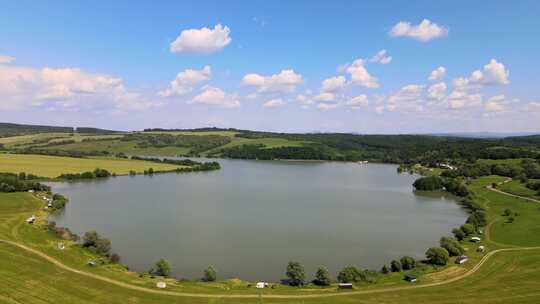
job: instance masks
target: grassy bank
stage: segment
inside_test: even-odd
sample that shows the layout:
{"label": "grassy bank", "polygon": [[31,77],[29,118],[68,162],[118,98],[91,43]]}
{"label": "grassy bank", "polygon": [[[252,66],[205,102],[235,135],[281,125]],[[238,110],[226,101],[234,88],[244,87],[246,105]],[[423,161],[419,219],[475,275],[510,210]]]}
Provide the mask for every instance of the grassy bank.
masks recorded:
{"label": "grassy bank", "polygon": [[127,175],[132,170],[139,173],[152,168],[156,171],[161,170],[166,171],[175,169],[179,167],[175,165],[128,159],[99,157],[79,158],[38,155],[16,154],[0,154],[0,172],[12,172],[17,173],[22,172],[31,173],[38,176],[52,178],[58,177],[61,173],[79,173],[87,171],[92,171],[97,168],[105,169],[112,173],[119,175]]}

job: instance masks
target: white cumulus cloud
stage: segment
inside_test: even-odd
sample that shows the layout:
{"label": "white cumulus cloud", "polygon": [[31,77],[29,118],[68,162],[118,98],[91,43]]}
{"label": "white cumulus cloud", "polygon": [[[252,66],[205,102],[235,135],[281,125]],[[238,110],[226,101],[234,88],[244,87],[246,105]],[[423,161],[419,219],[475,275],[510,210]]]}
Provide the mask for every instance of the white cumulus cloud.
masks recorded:
{"label": "white cumulus cloud", "polygon": [[72,110],[87,109],[109,109],[114,108],[126,110],[134,109],[139,110],[161,105],[161,103],[152,101],[146,98],[141,94],[125,87],[121,78],[113,77],[103,74],[89,73],[77,68],[44,68],[40,69],[20,67],[8,65],[0,65],[0,107],[10,109],[23,109],[29,106],[68,109]]}
{"label": "white cumulus cloud", "polygon": [[491,97],[487,102],[486,102],[484,107],[487,112],[502,112],[507,110],[507,102],[504,95],[499,95]]}
{"label": "white cumulus cloud", "polygon": [[429,78],[428,76],[428,80],[433,81],[438,80],[445,76],[446,72],[447,71],[445,67],[441,66],[440,66],[431,72]]}
{"label": "white cumulus cloud", "polygon": [[442,100],[445,96],[445,92],[446,94],[447,87],[446,83],[442,82],[440,82],[430,86],[427,91],[427,95],[429,99],[436,100]]}
{"label": "white cumulus cloud", "polygon": [[222,49],[228,45],[231,41],[229,27],[218,24],[212,29],[205,27],[198,29],[193,29],[183,30],[181,33],[170,46],[170,52],[175,53],[209,54]]}
{"label": "white cumulus cloud", "polygon": [[356,84],[369,88],[378,88],[379,84],[377,79],[369,73],[365,66],[366,61],[363,59],[356,59],[352,64],[345,67],[344,70],[351,75],[351,81]]}
{"label": "white cumulus cloud", "polygon": [[321,91],[326,92],[332,92],[343,88],[346,84],[346,78],[343,76],[338,76],[334,77],[328,78],[322,82]]}
{"label": "white cumulus cloud", "polygon": [[276,98],[278,99],[273,99],[269,100],[263,104],[263,107],[270,108],[274,108],[281,107],[285,105],[285,102],[280,98]]}
{"label": "white cumulus cloud", "polygon": [[402,21],[398,23],[390,30],[389,35],[393,37],[408,37],[424,42],[437,38],[445,36],[448,34],[448,30],[445,26],[440,26],[434,23],[427,19],[423,19],[421,23],[417,25],[412,25],[410,22]]}
{"label": "white cumulus cloud", "polygon": [[203,104],[213,106],[217,106],[225,108],[238,108],[241,104],[236,95],[232,94],[228,94],[220,88],[214,87],[205,87],[202,92],[194,97],[192,101],[194,103]]}
{"label": "white cumulus cloud", "polygon": [[477,70],[472,73],[470,79],[469,77],[470,82],[490,85],[493,84],[508,84],[509,82],[508,77],[509,79],[509,71],[505,68],[504,64],[500,63],[495,59],[491,59],[489,63],[485,65],[482,70]]}
{"label": "white cumulus cloud", "polygon": [[166,89],[159,92],[157,94],[163,97],[180,96],[186,94],[192,91],[197,84],[210,80],[212,74],[211,67],[207,65],[203,69],[199,70],[187,69],[181,72],[179,72],[174,80],[170,82],[170,86]]}
{"label": "white cumulus cloud", "polygon": [[15,57],[4,55],[0,55],[0,64],[4,64],[13,62],[15,59]]}
{"label": "white cumulus cloud", "polygon": [[267,92],[280,92],[289,93],[294,91],[298,85],[302,84],[303,80],[302,75],[298,74],[291,69],[279,71],[280,73],[267,76],[257,74],[253,73],[245,75],[242,80],[242,85],[256,87],[258,91],[262,93]]}
{"label": "white cumulus cloud", "polygon": [[368,99],[366,95],[362,94],[352,98],[344,103],[345,106],[348,106],[353,108],[357,108],[368,105]]}
{"label": "white cumulus cloud", "polygon": [[381,50],[375,55],[371,58],[370,57],[369,62],[376,63],[384,64],[388,64],[392,61],[392,57],[391,56],[387,56],[386,51],[385,49]]}

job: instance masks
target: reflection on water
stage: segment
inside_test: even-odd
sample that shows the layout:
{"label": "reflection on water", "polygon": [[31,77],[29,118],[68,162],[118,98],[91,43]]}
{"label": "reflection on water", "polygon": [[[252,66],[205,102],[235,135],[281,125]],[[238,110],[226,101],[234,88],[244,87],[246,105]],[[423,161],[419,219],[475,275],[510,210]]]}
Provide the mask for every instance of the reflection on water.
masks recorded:
{"label": "reflection on water", "polygon": [[440,193],[413,194],[412,183],[417,176],[396,174],[396,167],[391,165],[320,162],[295,162],[220,160],[222,171],[181,174],[164,174],[151,176],[121,177],[72,183],[51,183],[54,191],[67,195],[71,199],[64,213],[52,216],[59,226],[65,226],[80,234],[94,229],[113,240],[113,250],[122,256],[122,262],[139,271],[146,271],[162,256],[171,262],[174,276],[198,279],[207,265],[215,265],[221,278],[236,277],[252,280],[277,280],[283,277],[287,261],[292,260],[303,262],[310,277],[318,265],[326,265],[334,274],[347,264],[376,269],[383,264],[407,254],[421,259],[427,247],[436,245],[441,236],[449,234],[451,228],[463,224],[467,215],[451,198]]}

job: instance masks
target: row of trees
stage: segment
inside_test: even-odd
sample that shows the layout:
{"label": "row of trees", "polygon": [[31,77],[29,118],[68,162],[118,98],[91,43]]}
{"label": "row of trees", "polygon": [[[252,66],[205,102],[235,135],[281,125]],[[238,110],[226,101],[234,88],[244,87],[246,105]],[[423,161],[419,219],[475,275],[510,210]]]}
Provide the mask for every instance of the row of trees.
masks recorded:
{"label": "row of trees", "polygon": [[[171,271],[171,266],[169,262],[165,259],[161,258],[156,262],[154,267],[147,272],[152,275],[164,276],[165,277],[169,276]],[[217,270],[212,266],[208,266],[203,272],[203,276],[201,280],[205,282],[213,282],[217,280]]]}
{"label": "row of trees", "polygon": [[84,234],[82,241],[82,247],[86,248],[92,252],[103,256],[108,258],[112,262],[117,264],[120,260],[120,256],[115,253],[111,253],[112,244],[110,240],[101,236],[95,231],[89,231]]}
{"label": "row of trees", "polygon": [[69,180],[88,179],[101,178],[110,177],[112,174],[108,171],[105,169],[97,168],[93,171],[88,171],[81,173],[63,173],[56,178],[61,179]]}
{"label": "row of trees", "polygon": [[50,192],[50,187],[49,187],[38,182],[35,182],[28,179],[34,179],[38,177],[31,175],[27,175],[24,173],[17,174],[11,173],[0,173],[0,192],[20,192],[32,190],[35,191],[43,191]]}
{"label": "row of trees", "polygon": [[429,176],[427,177],[421,177],[416,180],[413,184],[416,190],[427,191],[435,191],[444,189],[449,192],[453,194],[462,197],[468,196],[469,192],[463,181],[458,178],[442,178],[438,176]]}

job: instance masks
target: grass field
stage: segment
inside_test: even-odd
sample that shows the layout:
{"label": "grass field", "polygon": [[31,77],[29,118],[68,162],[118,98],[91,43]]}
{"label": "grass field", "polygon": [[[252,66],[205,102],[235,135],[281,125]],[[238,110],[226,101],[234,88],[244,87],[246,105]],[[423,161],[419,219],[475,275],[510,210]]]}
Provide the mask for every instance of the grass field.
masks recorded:
{"label": "grass field", "polygon": [[151,162],[116,158],[105,158],[101,157],[83,158],[79,158],[21,154],[0,154],[0,172],[22,172],[31,173],[38,176],[53,178],[57,177],[63,173],[80,173],[86,171],[92,171],[97,168],[102,168],[118,175],[123,175],[128,174],[130,170],[141,172],[150,168],[157,170],[173,170],[179,166]]}
{"label": "grass field", "polygon": [[[498,188],[502,191],[521,196],[528,197],[536,199],[540,199],[540,197],[539,192],[528,188],[522,183],[518,180],[512,180],[512,181],[505,183],[501,184]],[[540,180],[535,180],[531,179],[530,182],[540,182]]]}
{"label": "grass field", "polygon": [[[0,243],[0,303],[261,303],[255,290],[246,288],[244,282],[231,280],[215,283],[181,282],[169,278],[167,291],[196,294],[200,297],[187,297],[159,294],[119,286],[60,267],[35,254],[9,244]],[[312,297],[335,292],[335,286],[323,289],[316,288],[300,289],[280,285],[276,290],[265,290],[264,303],[491,303],[540,303],[540,250],[522,250],[496,253],[483,264],[479,271],[463,279],[443,285],[404,290],[416,286],[402,281],[403,273],[390,275],[376,284],[359,284],[355,290],[361,294],[346,294],[330,297]],[[68,243],[64,251],[56,249],[57,239],[42,228],[25,224],[23,220],[31,214],[37,214],[41,220],[47,215],[40,210],[44,203],[29,193],[0,194],[0,239],[14,241],[39,251],[73,269],[132,286],[154,289],[155,279],[141,278],[117,265],[104,265],[93,268],[86,266],[86,261],[97,258],[79,247]],[[540,205],[490,191],[487,187],[490,183],[504,181],[503,177],[491,176],[478,179],[470,187],[479,202],[487,208],[491,223],[485,237],[491,237],[485,243],[490,250],[502,248],[517,248],[523,246],[540,246]],[[470,262],[462,266],[452,265],[438,272],[433,272],[423,276],[417,286],[428,283],[438,283],[466,272],[480,260],[482,254],[474,253],[474,247],[469,245]],[[502,211],[508,208],[519,214],[511,224],[507,223]],[[237,298],[227,298],[235,294]]]}

